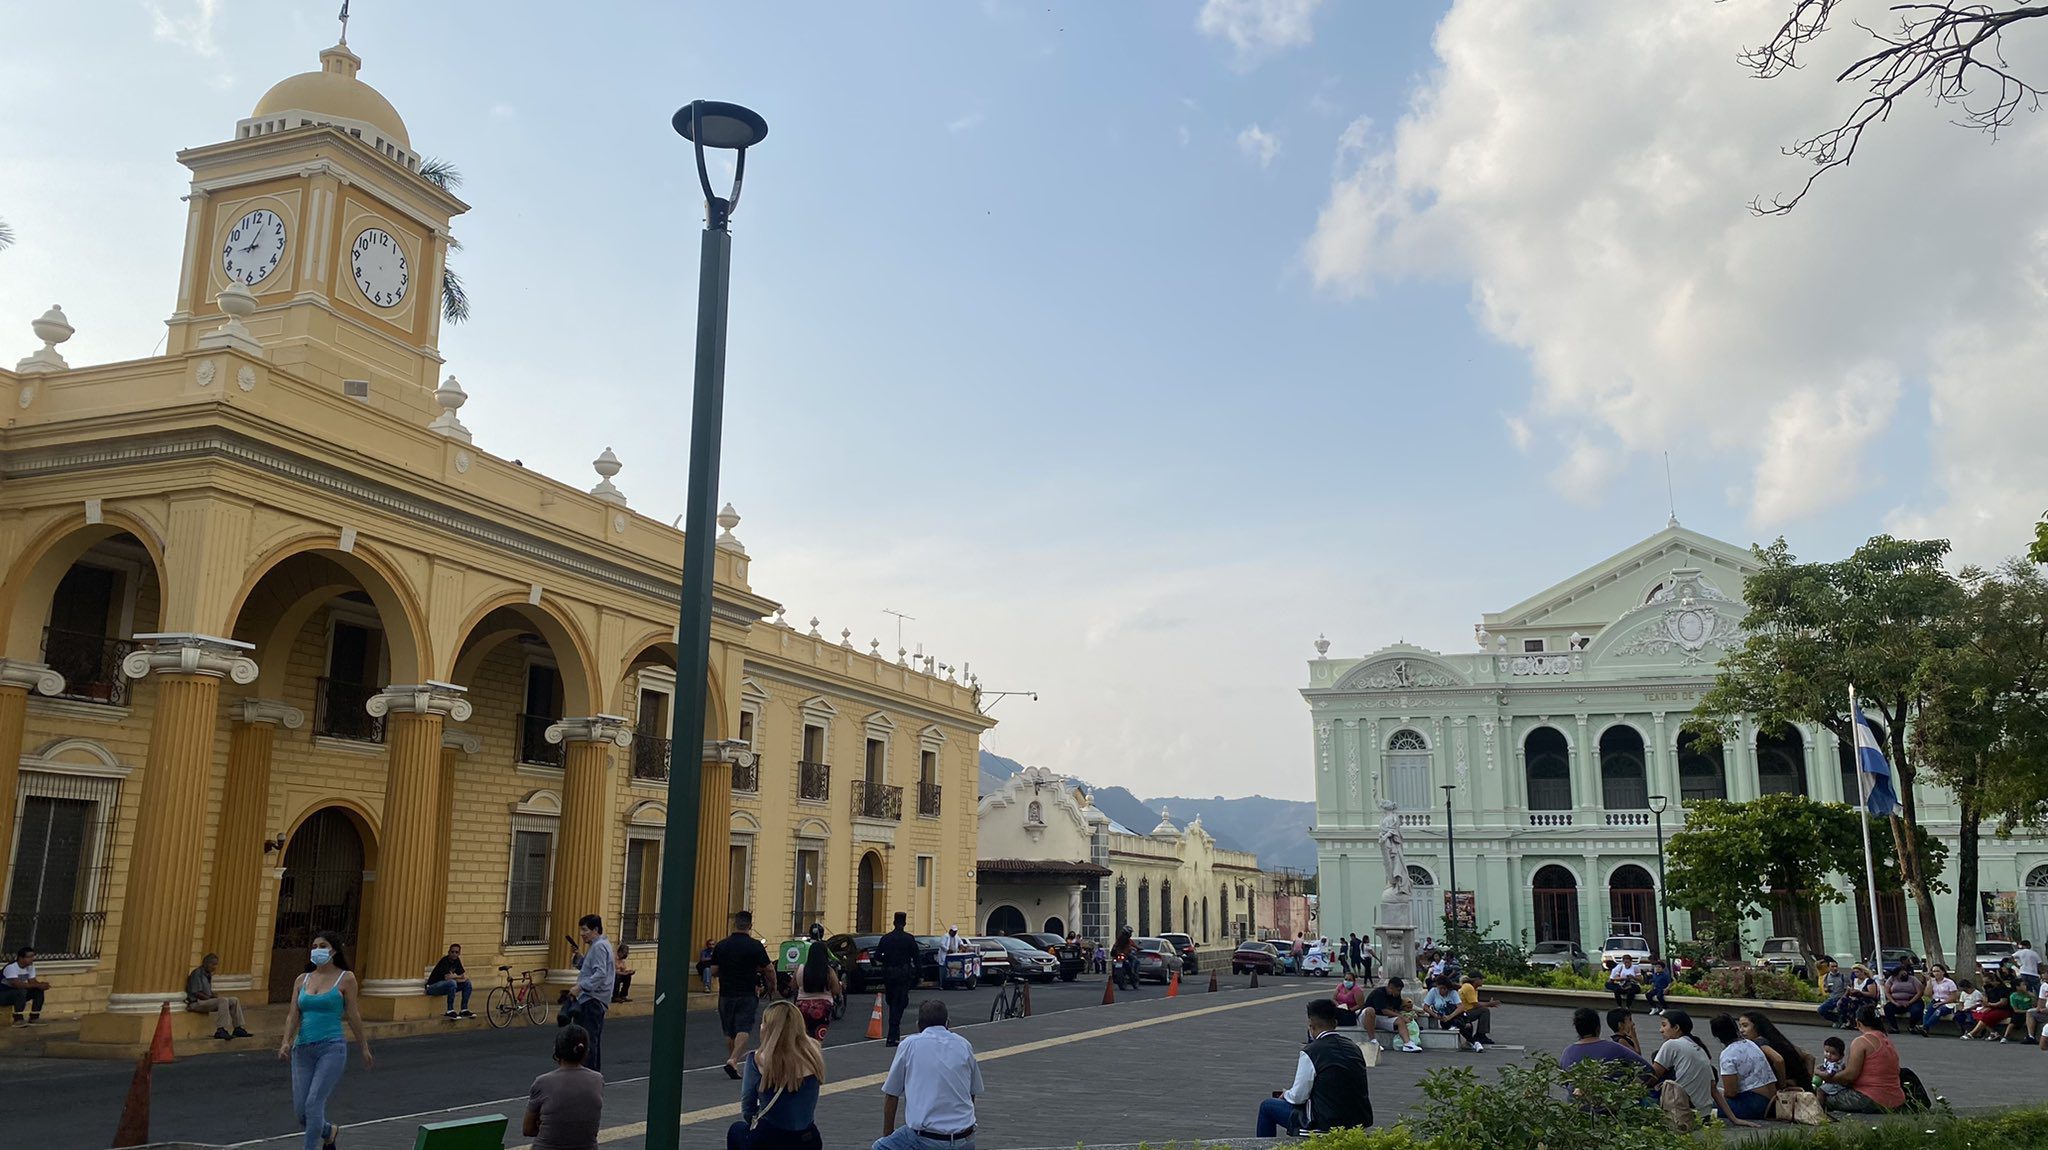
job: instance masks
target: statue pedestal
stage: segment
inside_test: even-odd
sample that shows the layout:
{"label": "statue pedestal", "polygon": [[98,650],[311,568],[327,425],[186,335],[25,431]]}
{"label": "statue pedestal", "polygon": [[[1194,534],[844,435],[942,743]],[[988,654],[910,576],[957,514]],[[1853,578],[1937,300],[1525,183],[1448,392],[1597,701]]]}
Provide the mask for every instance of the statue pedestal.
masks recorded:
{"label": "statue pedestal", "polygon": [[1388,888],[1382,893],[1377,932],[1380,938],[1380,952],[1385,977],[1413,978],[1417,963],[1416,932],[1413,920],[1413,907],[1409,896]]}

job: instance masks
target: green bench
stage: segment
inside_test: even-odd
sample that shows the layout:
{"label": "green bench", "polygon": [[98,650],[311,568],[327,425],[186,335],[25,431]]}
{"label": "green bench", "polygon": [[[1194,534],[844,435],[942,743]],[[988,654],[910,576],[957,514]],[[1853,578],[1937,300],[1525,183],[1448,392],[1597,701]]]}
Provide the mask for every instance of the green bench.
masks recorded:
{"label": "green bench", "polygon": [[414,1150],[502,1150],[508,1119],[502,1115],[484,1116],[423,1125],[419,1128]]}

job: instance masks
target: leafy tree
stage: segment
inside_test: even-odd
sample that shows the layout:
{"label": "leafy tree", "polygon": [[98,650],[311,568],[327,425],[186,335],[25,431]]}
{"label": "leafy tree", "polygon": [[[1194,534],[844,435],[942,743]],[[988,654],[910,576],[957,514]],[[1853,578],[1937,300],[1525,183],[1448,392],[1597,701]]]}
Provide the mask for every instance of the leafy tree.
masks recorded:
{"label": "leafy tree", "polygon": [[[2004,43],[2005,33],[2043,18],[2037,28],[2048,33],[2048,4],[2023,0],[1929,0],[1925,2],[1894,4],[1886,27],[1855,23],[1875,41],[1869,52],[1844,68],[1835,79],[1862,84],[1866,94],[1839,123],[1784,150],[1814,164],[1816,168],[1793,196],[1750,205],[1759,214],[1784,214],[1796,206],[1825,172],[1850,163],[1866,129],[1888,118],[1896,102],[1916,94],[1959,111],[1961,122],[1994,136],[2022,110],[2038,110],[2042,89],[2009,65]],[[1803,49],[1829,32],[1841,0],[1792,0],[1787,17],[1765,45],[1743,51],[1740,61],[1760,78],[1770,79],[1800,67]]]}
{"label": "leafy tree", "polygon": [[1798,563],[1782,539],[1754,551],[1761,568],[1745,584],[1747,640],[1723,660],[1714,686],[1700,699],[1685,727],[1712,742],[1737,732],[1745,715],[1768,727],[1787,722],[1814,722],[1853,746],[1847,698],[1853,685],[1865,714],[1880,719],[1901,807],[1890,820],[1892,847],[1901,862],[1901,882],[1914,901],[1923,941],[1931,959],[1942,959],[1941,931],[1927,880],[1940,869],[1912,844],[1933,842],[1919,831],[1914,785],[1919,769],[1906,735],[1928,688],[1922,669],[1952,639],[1953,622],[1965,592],[1941,563],[1950,549],[1946,540],[1913,541],[1879,534],[1838,563]]}
{"label": "leafy tree", "polygon": [[[441,287],[445,320],[450,323],[460,323],[470,317],[470,306],[462,280],[450,264],[444,263]],[[418,173],[421,177],[445,191],[452,191],[461,185],[463,178],[459,170],[452,162],[432,157],[421,160]],[[451,252],[463,250],[461,243],[451,235],[448,242]]]}
{"label": "leafy tree", "polygon": [[[1775,793],[1742,803],[1702,799],[1685,804],[1686,825],[1668,839],[1665,894],[1673,906],[1713,916],[1716,931],[1729,941],[1740,939],[1742,922],[1762,919],[1776,892],[1790,892],[1822,905],[1847,901],[1865,886],[1859,811],[1844,805],[1817,802],[1802,796]],[[1873,818],[1872,849],[1880,890],[1899,890],[1897,859],[1882,825]],[[1939,875],[1947,848],[1938,840],[1915,828],[1920,853],[1930,876]]]}
{"label": "leafy tree", "polygon": [[2036,563],[2048,563],[2048,515],[2044,515],[2043,519],[2035,525],[2035,537],[2028,554],[2030,559]]}
{"label": "leafy tree", "polygon": [[2014,559],[1993,572],[1969,567],[1961,576],[1967,594],[1958,618],[1959,643],[1936,654],[1922,669],[1920,688],[1926,696],[1910,741],[1930,775],[1954,792],[1959,806],[1957,967],[1967,970],[1974,966],[1980,821],[1996,819],[1996,834],[2043,822],[2045,799],[2041,765],[2048,760],[2048,625],[2048,579],[2033,565]]}

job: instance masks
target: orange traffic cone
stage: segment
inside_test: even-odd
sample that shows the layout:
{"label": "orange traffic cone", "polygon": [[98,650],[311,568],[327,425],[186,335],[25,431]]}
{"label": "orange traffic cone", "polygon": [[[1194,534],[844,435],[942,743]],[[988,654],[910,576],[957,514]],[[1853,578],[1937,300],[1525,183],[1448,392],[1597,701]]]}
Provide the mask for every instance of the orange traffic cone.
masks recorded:
{"label": "orange traffic cone", "polygon": [[866,1031],[866,1038],[872,1040],[884,1038],[884,1018],[883,995],[877,993]]}
{"label": "orange traffic cone", "polygon": [[150,1107],[153,1065],[174,1060],[168,1003],[160,1009],[158,1022],[149,1050],[140,1056],[127,1094],[112,1146],[117,1147],[143,1146],[149,1142]]}
{"label": "orange traffic cone", "polygon": [[1176,971],[1171,977],[1165,997],[1177,997],[1180,980],[1180,974]]}
{"label": "orange traffic cone", "polygon": [[1217,974],[1213,969],[1208,988],[1209,993],[1214,993],[1218,991],[1219,987],[1219,983]]}
{"label": "orange traffic cone", "polygon": [[1022,1017],[1030,1017],[1032,1013],[1031,992],[1030,984],[1026,981],[1021,988],[1021,999],[1020,1004]]}
{"label": "orange traffic cone", "polygon": [[1106,983],[1103,997],[1101,1001],[1101,1005],[1109,1005],[1114,1003],[1115,997],[1115,975],[1113,974]]}

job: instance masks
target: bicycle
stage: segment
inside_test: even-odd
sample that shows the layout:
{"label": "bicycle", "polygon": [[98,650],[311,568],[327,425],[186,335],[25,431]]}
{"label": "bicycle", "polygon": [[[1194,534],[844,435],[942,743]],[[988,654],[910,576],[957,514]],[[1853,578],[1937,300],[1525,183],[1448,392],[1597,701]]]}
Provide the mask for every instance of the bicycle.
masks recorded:
{"label": "bicycle", "polygon": [[1023,1017],[1022,990],[1024,979],[1014,976],[1007,977],[991,1008],[989,1021],[993,1022],[1014,1018]]}
{"label": "bicycle", "polygon": [[535,975],[544,971],[527,970],[520,973],[519,979],[515,981],[509,966],[501,966],[497,968],[505,979],[504,985],[492,988],[486,998],[485,1018],[493,1028],[505,1028],[511,1024],[515,1016],[523,1014],[528,1025],[540,1025],[547,1015],[547,1005],[543,1000],[542,989],[535,981]]}

